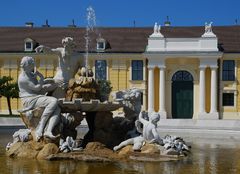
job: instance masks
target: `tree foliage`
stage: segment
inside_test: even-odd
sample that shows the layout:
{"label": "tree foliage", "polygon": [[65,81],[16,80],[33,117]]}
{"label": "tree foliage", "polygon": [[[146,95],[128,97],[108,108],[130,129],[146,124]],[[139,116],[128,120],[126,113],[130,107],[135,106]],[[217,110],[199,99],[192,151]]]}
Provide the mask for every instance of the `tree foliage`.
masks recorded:
{"label": "tree foliage", "polygon": [[0,78],[0,97],[4,96],[4,97],[8,98],[7,99],[9,114],[12,115],[11,104],[10,99],[13,98],[18,98],[19,96],[19,90],[17,82],[13,82],[13,78],[9,76],[4,76]]}

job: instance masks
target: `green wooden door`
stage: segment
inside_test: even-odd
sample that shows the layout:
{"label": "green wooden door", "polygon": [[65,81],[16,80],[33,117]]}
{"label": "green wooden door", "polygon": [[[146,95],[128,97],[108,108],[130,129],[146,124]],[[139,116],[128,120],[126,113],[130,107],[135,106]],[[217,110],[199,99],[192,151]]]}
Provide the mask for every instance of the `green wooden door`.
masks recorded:
{"label": "green wooden door", "polygon": [[180,119],[185,118],[185,119],[190,118],[188,119],[192,118],[193,114],[193,82],[191,81],[173,81],[172,84],[172,117]]}

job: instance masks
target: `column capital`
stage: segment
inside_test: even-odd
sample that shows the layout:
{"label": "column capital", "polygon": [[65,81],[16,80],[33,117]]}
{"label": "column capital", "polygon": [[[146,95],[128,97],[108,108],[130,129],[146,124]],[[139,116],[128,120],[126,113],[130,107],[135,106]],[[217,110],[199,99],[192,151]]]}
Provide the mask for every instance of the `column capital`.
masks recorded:
{"label": "column capital", "polygon": [[147,68],[149,69],[153,69],[157,66],[149,65],[148,65]]}
{"label": "column capital", "polygon": [[164,65],[158,65],[157,67],[160,69],[165,69],[167,67]]}
{"label": "column capital", "polygon": [[200,65],[199,68],[200,70],[204,70],[208,67],[205,65]]}
{"label": "column capital", "polygon": [[209,67],[213,70],[219,69],[218,68],[218,66],[216,65],[212,66]]}

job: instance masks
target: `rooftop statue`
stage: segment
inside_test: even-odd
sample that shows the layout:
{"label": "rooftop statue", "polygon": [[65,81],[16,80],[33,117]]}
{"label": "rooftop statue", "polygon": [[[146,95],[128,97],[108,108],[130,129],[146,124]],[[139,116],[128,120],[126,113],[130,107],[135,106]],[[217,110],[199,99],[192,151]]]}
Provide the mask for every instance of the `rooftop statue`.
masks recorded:
{"label": "rooftop statue", "polygon": [[158,24],[157,33],[160,33],[161,27],[161,25],[159,25]]}
{"label": "rooftop statue", "polygon": [[158,27],[157,22],[155,22],[154,29],[154,34],[157,34],[158,32]]}
{"label": "rooftop statue", "polygon": [[[36,108],[44,108],[41,118],[36,128],[35,134],[36,140],[38,140],[43,136],[45,136],[51,139],[53,139],[57,137],[53,135],[53,130],[55,126],[59,123],[60,119],[60,108],[59,108],[57,99],[53,97],[43,95],[47,92],[47,91],[52,90],[53,85],[48,83],[50,80],[48,79],[45,83],[43,75],[40,72],[36,70],[35,66],[35,62],[33,58],[26,56],[22,58],[21,62],[21,66],[22,70],[19,76],[18,81],[19,91],[20,89],[19,95],[22,101],[24,107],[23,112],[26,112]],[[29,119],[31,119],[31,113],[28,113]]]}
{"label": "rooftop statue", "polygon": [[206,21],[205,23],[205,33],[212,33],[212,23],[214,22],[210,22],[209,25]]}
{"label": "rooftop statue", "polygon": [[42,52],[50,54],[54,54],[58,55],[58,64],[57,71],[53,79],[58,86],[58,88],[54,91],[53,96],[57,97],[58,98],[63,98],[65,97],[66,89],[68,85],[69,80],[73,77],[79,65],[75,58],[74,60],[73,53],[73,49],[75,48],[75,44],[72,37],[66,37],[62,39],[62,43],[63,47],[57,48],[50,48],[42,45],[38,46],[35,50],[37,53]]}
{"label": "rooftop statue", "polygon": [[155,23],[153,31],[153,34],[150,36],[157,37],[163,37],[163,35],[161,33],[161,25],[158,25],[156,21]]}

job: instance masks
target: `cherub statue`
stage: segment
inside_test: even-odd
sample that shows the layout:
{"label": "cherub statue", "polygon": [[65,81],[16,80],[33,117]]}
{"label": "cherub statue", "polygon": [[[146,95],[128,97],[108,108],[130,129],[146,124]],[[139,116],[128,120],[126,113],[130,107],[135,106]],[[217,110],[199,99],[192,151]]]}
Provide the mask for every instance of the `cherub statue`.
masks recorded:
{"label": "cherub statue", "polygon": [[[116,151],[120,149],[125,146],[129,145],[133,145],[133,150],[140,150],[145,143],[153,143],[162,144],[162,140],[159,135],[156,128],[157,128],[157,123],[160,119],[160,115],[159,114],[154,112],[149,115],[149,120],[147,120],[146,116],[147,118],[146,112],[142,111],[139,115],[139,118],[135,123],[136,128],[139,133],[141,133],[141,135],[133,138],[128,139],[122,142],[117,146],[114,147],[113,150]],[[140,124],[141,122],[142,126]]]}
{"label": "cherub statue", "polygon": [[54,91],[53,96],[55,96],[57,98],[61,98],[65,97],[66,90],[69,82],[70,78],[73,78],[74,75],[77,70],[78,66],[79,66],[75,59],[73,59],[73,50],[75,47],[75,43],[71,37],[66,37],[62,39],[62,43],[63,47],[53,49],[42,45],[38,46],[35,50],[37,53],[42,52],[50,54],[57,54],[58,56],[58,64],[57,71],[53,79],[58,86],[58,88]]}
{"label": "cherub statue", "polygon": [[[60,119],[60,108],[59,108],[57,99],[55,97],[45,96],[44,93],[49,90],[47,89],[52,86],[48,84],[44,84],[44,78],[42,74],[36,70],[35,66],[35,62],[33,58],[31,57],[26,56],[22,58],[20,67],[21,66],[22,70],[19,76],[18,80],[19,92],[20,90],[19,95],[22,101],[24,109],[22,110],[25,111],[25,112],[36,108],[44,108],[42,115],[37,127],[36,128],[35,134],[36,140],[38,140],[43,136],[45,136],[51,139],[53,139],[57,137],[53,135],[53,130],[55,126],[59,123]],[[47,125],[48,122],[48,127]]]}

